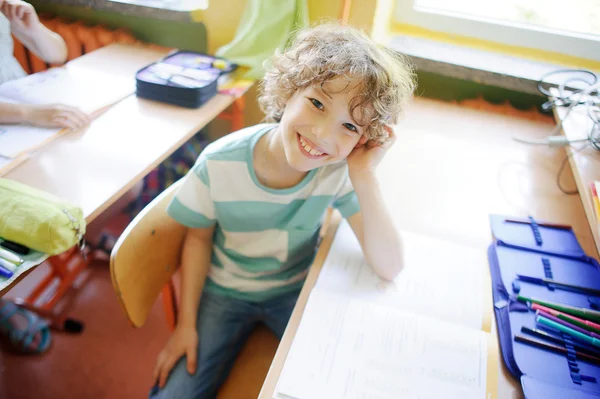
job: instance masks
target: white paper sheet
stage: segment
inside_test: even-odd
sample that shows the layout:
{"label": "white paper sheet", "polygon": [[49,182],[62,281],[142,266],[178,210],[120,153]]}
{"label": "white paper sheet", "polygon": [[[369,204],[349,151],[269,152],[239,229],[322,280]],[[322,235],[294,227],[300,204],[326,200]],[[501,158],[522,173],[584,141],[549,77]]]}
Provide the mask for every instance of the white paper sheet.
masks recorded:
{"label": "white paper sheet", "polygon": [[[357,239],[347,222],[343,221],[338,228],[331,248],[317,282],[317,287],[333,292],[342,293],[357,299],[390,306],[437,319],[455,323],[474,329],[481,329],[483,320],[483,274],[488,263],[485,251],[407,232],[401,232],[403,245],[404,261],[404,269],[393,282],[386,282],[378,277],[366,263]],[[456,287],[469,287],[465,289]]]}
{"label": "white paper sheet", "polygon": [[311,294],[304,314],[287,358],[274,395],[278,399],[440,399],[484,399],[486,395],[487,351],[487,333],[405,312],[397,309],[357,300],[315,288]]}
{"label": "white paper sheet", "polygon": [[0,156],[8,158],[14,158],[24,152],[40,145],[57,133],[62,129],[52,128],[43,128],[26,125],[0,125]]}
{"label": "white paper sheet", "polygon": [[93,75],[86,71],[73,68],[60,67],[27,76],[23,78],[10,81],[0,85],[0,95],[26,104],[54,104],[59,103],[77,107],[87,113],[91,113],[99,109],[117,102],[135,92],[135,78],[126,79],[95,71]]}

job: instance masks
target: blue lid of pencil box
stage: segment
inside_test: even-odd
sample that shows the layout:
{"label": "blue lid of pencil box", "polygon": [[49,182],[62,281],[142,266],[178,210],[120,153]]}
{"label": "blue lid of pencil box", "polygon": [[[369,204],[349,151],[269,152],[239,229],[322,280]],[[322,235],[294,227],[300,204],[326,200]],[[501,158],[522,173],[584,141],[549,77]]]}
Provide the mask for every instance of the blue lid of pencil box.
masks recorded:
{"label": "blue lid of pencil box", "polygon": [[[600,290],[600,267],[595,259],[585,256],[574,256],[583,253],[572,230],[562,228],[560,238],[545,233],[548,243],[539,250],[524,236],[531,227],[525,224],[507,225],[504,216],[492,215],[490,219],[496,240],[490,246],[488,253],[492,282],[494,309],[503,361],[511,373],[521,381],[525,397],[529,399],[579,398],[600,397],[600,365],[580,359],[572,349],[566,353],[558,353],[514,340],[517,334],[533,340],[545,342],[542,338],[530,335],[522,330],[523,327],[544,331],[555,338],[566,340],[563,334],[536,324],[536,313],[523,303],[516,300],[517,295],[594,310],[600,305],[600,296],[568,291],[551,284],[522,281],[517,275],[549,279],[559,282]],[[598,349],[582,343],[576,342],[591,350]],[[498,231],[502,239],[498,239]]]}
{"label": "blue lid of pencil box", "polygon": [[190,51],[177,51],[168,55],[164,58],[139,70],[136,75],[136,95],[140,97],[191,108],[198,108],[217,94],[217,86],[219,77],[236,69],[237,65],[221,58]]}
{"label": "blue lid of pencil box", "polygon": [[[537,220],[531,217],[527,218],[516,218],[500,215],[490,215],[491,228],[494,238],[502,245],[510,246],[527,250],[577,258],[587,257],[577,240],[570,226],[565,226]],[[553,225],[558,227],[550,227]]]}

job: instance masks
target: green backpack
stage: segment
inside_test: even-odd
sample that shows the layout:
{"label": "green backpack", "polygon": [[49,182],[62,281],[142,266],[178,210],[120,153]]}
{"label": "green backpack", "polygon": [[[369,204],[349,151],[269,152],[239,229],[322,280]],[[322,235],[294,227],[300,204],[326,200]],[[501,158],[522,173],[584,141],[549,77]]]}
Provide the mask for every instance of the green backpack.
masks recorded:
{"label": "green backpack", "polygon": [[62,253],[81,242],[86,230],[86,225],[82,209],[72,205],[48,193],[11,180],[0,178],[0,238],[15,242],[37,251],[52,255],[56,255]]}

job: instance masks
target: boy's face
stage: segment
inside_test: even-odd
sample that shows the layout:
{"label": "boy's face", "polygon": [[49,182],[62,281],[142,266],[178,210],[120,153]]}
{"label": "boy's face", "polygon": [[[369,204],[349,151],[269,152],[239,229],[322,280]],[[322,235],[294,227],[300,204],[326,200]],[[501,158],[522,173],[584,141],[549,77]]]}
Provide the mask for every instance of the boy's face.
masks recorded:
{"label": "boy's face", "polygon": [[363,136],[364,130],[349,114],[349,103],[357,94],[361,87],[358,81],[345,78],[338,78],[325,83],[323,87],[315,86],[296,91],[289,100],[286,106],[280,125],[287,160],[292,167],[300,172],[308,171],[327,164],[337,163],[345,159],[359,143],[363,144],[368,140]]}

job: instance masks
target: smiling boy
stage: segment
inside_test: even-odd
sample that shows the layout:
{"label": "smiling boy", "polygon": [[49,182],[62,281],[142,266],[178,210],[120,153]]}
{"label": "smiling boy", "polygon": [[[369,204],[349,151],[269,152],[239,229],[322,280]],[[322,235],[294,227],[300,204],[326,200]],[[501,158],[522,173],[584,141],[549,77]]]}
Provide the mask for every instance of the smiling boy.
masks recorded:
{"label": "smiling boy", "polygon": [[213,398],[229,372],[236,356],[257,322],[264,322],[278,337],[282,336],[316,250],[320,224],[328,207],[333,206],[347,219],[361,245],[368,263],[381,278],[391,280],[403,269],[401,241],[382,199],[375,169],[394,140],[392,127],[415,89],[413,71],[401,56],[378,46],[360,31],[330,23],[301,31],[288,49],[275,54],[262,84],[260,103],[270,123],[253,126],[231,134],[208,146],[184,180],[168,209],[170,216],[189,228],[183,247],[181,305],[177,328],[158,358],[154,375],[157,382],[150,397],[165,398]]}

